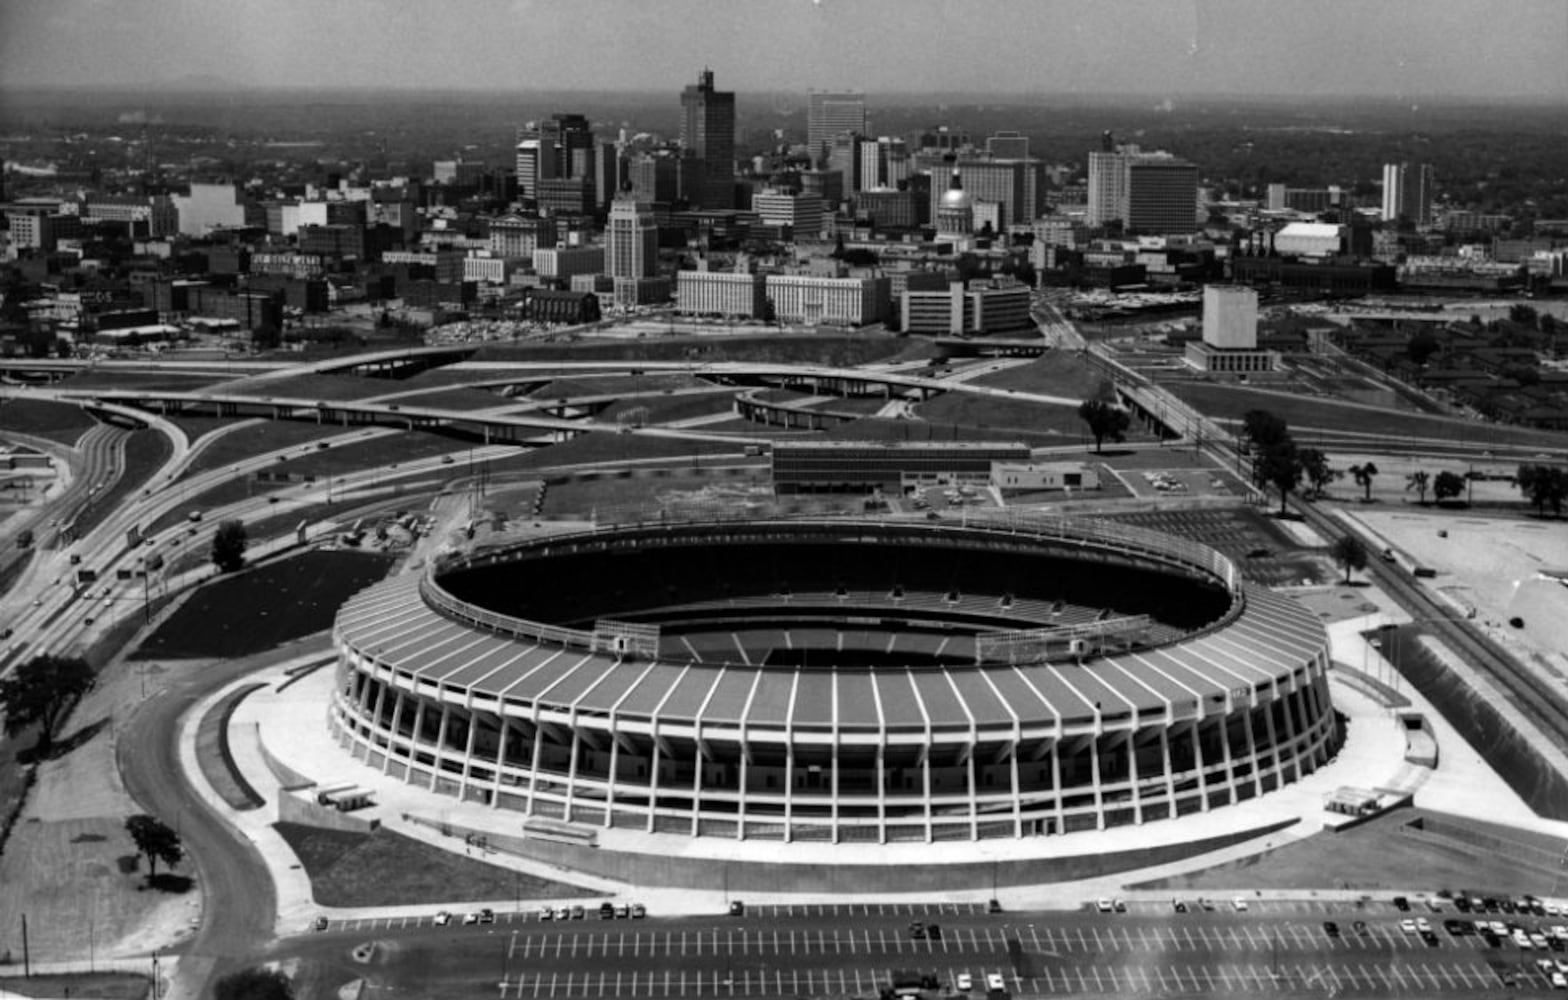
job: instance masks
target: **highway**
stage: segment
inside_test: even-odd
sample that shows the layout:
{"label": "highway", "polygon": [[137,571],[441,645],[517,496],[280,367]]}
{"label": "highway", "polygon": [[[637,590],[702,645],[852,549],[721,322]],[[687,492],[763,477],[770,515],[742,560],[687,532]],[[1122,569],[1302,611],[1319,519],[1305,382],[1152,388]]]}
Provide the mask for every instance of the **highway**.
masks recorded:
{"label": "highway", "polygon": [[[1546,988],[1549,982],[1534,962],[1546,952],[1522,952],[1512,944],[1492,948],[1474,934],[1454,935],[1442,927],[1455,913],[1423,913],[1437,932],[1430,942],[1399,924],[1419,914],[1400,914],[1389,902],[1249,901],[1248,912],[1235,911],[1227,897],[1210,912],[1193,905],[1187,914],[1173,914],[1170,902],[1132,902],[1123,914],[1055,911],[989,914],[974,906],[811,906],[751,908],[745,916],[634,920],[540,920],[537,913],[499,914],[496,924],[435,926],[432,920],[362,921],[282,943],[277,952],[312,966],[320,997],[340,985],[331,975],[366,976],[373,995],[415,998],[492,993],[507,998],[669,996],[872,996],[899,969],[931,974],[946,988],[967,973],[983,994],[985,975],[999,973],[1013,995],[1169,995],[1173,993],[1326,996],[1465,993],[1501,988],[1505,972],[1527,988]],[[362,967],[342,961],[345,952],[374,942],[374,956]],[[1550,921],[1513,916],[1527,928]],[[910,925],[918,919],[927,930],[916,938]]]}

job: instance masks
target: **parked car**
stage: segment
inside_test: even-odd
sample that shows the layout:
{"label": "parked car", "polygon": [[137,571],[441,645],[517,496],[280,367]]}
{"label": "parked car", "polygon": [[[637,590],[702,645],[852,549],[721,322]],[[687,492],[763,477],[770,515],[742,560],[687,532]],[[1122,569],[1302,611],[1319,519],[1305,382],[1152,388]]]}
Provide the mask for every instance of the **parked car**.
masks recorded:
{"label": "parked car", "polygon": [[452,916],[450,912],[443,910],[437,912],[433,921],[435,926],[446,926],[451,922]]}
{"label": "parked car", "polygon": [[955,978],[955,989],[959,992],[969,992],[973,987],[973,980],[970,973],[965,972],[957,974]]}
{"label": "parked car", "polygon": [[492,909],[488,908],[482,908],[478,915],[479,923],[484,924],[493,924],[496,918]]}
{"label": "parked car", "polygon": [[646,917],[646,910],[644,904],[638,903],[634,903],[631,907],[631,917],[635,919],[640,919]]}

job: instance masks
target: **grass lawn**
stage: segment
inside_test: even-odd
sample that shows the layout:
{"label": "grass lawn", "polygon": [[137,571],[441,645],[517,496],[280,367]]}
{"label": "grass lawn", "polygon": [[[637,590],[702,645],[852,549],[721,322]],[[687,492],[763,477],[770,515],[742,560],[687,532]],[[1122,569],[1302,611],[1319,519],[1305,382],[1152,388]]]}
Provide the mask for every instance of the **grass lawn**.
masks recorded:
{"label": "grass lawn", "polygon": [[133,659],[237,657],[252,654],[331,627],[336,611],[349,596],[384,577],[394,559],[377,554],[334,551],[311,551],[280,561],[219,578],[201,587],[134,652]]}
{"label": "grass lawn", "polygon": [[[854,335],[821,334],[787,335],[764,337],[660,337],[653,339],[609,340],[585,340],[562,344],[495,344],[482,346],[474,359],[490,362],[534,363],[557,360],[564,361],[618,360],[799,362],[849,367],[900,357],[912,343],[908,339],[886,334]],[[915,357],[924,357],[930,353],[930,345],[921,343]]]}
{"label": "grass lawn", "polygon": [[1082,399],[1095,396],[1105,377],[1103,373],[1091,367],[1084,358],[1073,352],[1051,351],[1027,364],[987,373],[970,380],[975,384],[998,388],[1008,388],[1026,392]]}
{"label": "grass lawn", "polygon": [[97,422],[76,404],[23,398],[0,399],[0,428],[39,436],[68,445],[74,445],[83,433]]}
{"label": "grass lawn", "polygon": [[642,375],[572,375],[560,377],[530,393],[527,398],[537,400],[619,394],[629,395],[659,391],[709,386],[706,382],[684,373],[664,373],[654,372]]}
{"label": "grass lawn", "polygon": [[337,374],[311,374],[253,382],[233,390],[242,395],[261,398],[274,397],[288,399],[325,400],[354,400],[394,393],[402,387],[402,383],[396,380]]}
{"label": "grass lawn", "polygon": [[555,899],[589,895],[588,890],[560,882],[549,881],[453,853],[382,828],[368,834],[357,834],[279,822],[275,827],[290,844],[311,881],[315,902],[325,906],[379,906],[514,899]]}
{"label": "grass lawn", "polygon": [[418,391],[413,395],[399,395],[397,402],[404,407],[431,407],[463,411],[483,410],[509,404],[513,401],[500,394],[481,389],[454,387],[447,387]]}
{"label": "grass lawn", "polygon": [[1211,417],[1239,422],[1249,410],[1262,409],[1281,417],[1293,429],[1315,428],[1330,431],[1365,432],[1373,428],[1380,434],[1396,437],[1425,438],[1471,443],[1486,442],[1501,445],[1511,444],[1526,447],[1562,447],[1565,438],[1559,433],[1479,423],[1458,418],[1445,418],[1392,410],[1375,410],[1330,399],[1294,396],[1230,385],[1185,382],[1166,385],[1179,398]]}
{"label": "grass lawn", "polygon": [[[302,446],[330,437],[345,433],[351,430],[340,425],[288,420],[268,420],[261,423],[237,427],[217,438],[200,452],[187,468],[186,476],[218,468],[274,450]],[[234,421],[225,421],[232,426]]]}
{"label": "grass lawn", "polygon": [[623,413],[642,408],[647,410],[645,423],[656,424],[733,411],[734,389],[722,389],[700,394],[690,394],[675,396],[629,397],[612,404],[596,416],[600,422],[613,422]]}
{"label": "grass lawn", "polygon": [[107,489],[96,494],[78,514],[75,523],[78,537],[85,535],[117,508],[124,499],[140,490],[154,473],[173,454],[169,440],[162,432],[149,429],[130,431],[124,449],[124,469],[118,480]]}
{"label": "grass lawn", "polygon": [[[1053,433],[1076,440],[1086,434],[1086,426],[1077,413],[1077,406],[1050,405],[1011,399],[1001,399],[964,392],[948,392],[915,405],[915,413],[940,431],[954,426],[987,431],[990,439],[1018,439],[1021,434],[1039,436]],[[1128,433],[1129,440],[1153,440],[1147,435],[1141,435],[1134,426]]]}
{"label": "grass lawn", "polygon": [[102,973],[52,974],[35,974],[31,977],[13,976],[0,976],[0,991],[16,994],[27,997],[48,998],[73,997],[83,1000],[140,1000],[150,994],[152,985],[150,976],[106,972]]}
{"label": "grass lawn", "polygon": [[114,391],[200,392],[225,380],[224,376],[207,373],[153,372],[142,373],[113,370],[90,370],[74,374],[56,384],[60,388],[73,390],[98,389]]}
{"label": "grass lawn", "polygon": [[[1342,833],[1322,832],[1284,846],[1209,869],[1137,885],[1137,888],[1222,892],[1241,888],[1298,890],[1343,889],[1374,891],[1451,888],[1484,890],[1486,895],[1542,893],[1542,875],[1486,848],[1449,840],[1435,841],[1402,835],[1399,828],[1424,814],[1421,810],[1401,809]],[[1457,821],[1516,840],[1529,835],[1470,820]]]}

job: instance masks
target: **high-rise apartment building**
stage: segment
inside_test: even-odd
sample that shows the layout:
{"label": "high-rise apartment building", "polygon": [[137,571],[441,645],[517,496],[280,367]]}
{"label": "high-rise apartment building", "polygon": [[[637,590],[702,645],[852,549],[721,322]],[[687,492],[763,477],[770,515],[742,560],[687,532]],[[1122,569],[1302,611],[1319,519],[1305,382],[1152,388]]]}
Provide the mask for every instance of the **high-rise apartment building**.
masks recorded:
{"label": "high-rise apartment building", "polygon": [[864,134],[867,130],[865,94],[857,91],[813,91],[809,93],[807,129],[808,155],[815,161],[824,154],[825,147],[838,135],[845,133]]}
{"label": "high-rise apartment building", "polygon": [[1088,153],[1087,203],[1086,222],[1093,227],[1105,226],[1116,220],[1125,221],[1127,186],[1127,165],[1131,156],[1136,154],[1136,147],[1123,147],[1119,149],[1102,149]]}
{"label": "high-rise apartment building", "polygon": [[1434,182],[1432,167],[1428,164],[1414,163],[1400,163],[1383,165],[1382,216],[1388,223],[1403,218],[1419,226],[1430,224]]}
{"label": "high-rise apartment building", "polygon": [[624,194],[613,199],[605,232],[605,262],[608,274],[613,278],[644,278],[657,276],[658,229],[651,205]]}
{"label": "high-rise apartment building", "polygon": [[735,93],[716,91],[712,70],[704,68],[695,85],[687,85],[681,94],[682,118],[680,141],[701,163],[702,182],[695,200],[703,208],[733,208],[734,197],[735,132],[736,128]]}

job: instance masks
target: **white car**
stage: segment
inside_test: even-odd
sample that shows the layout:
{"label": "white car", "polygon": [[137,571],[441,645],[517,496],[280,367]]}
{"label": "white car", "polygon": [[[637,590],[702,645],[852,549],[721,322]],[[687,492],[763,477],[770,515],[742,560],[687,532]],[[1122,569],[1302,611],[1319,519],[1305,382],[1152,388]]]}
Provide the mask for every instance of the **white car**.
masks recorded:
{"label": "white car", "polygon": [[986,977],[986,983],[988,991],[1005,991],[1006,987],[1005,981],[1003,977],[1000,973],[989,973]]}
{"label": "white car", "polygon": [[1426,918],[1417,918],[1415,922],[1416,924],[1417,930],[1423,933],[1431,932],[1432,928],[1429,922]]}
{"label": "white car", "polygon": [[464,913],[462,923],[465,925],[478,924],[480,919],[479,913],[475,912]]}
{"label": "white car", "polygon": [[553,908],[548,906],[540,907],[539,916],[540,920],[548,921],[553,920],[555,912]]}
{"label": "white car", "polygon": [[450,923],[452,916],[450,912],[444,910],[438,912],[433,919],[436,926],[445,926]]}
{"label": "white car", "polygon": [[1247,911],[1249,907],[1248,901],[1244,897],[1238,896],[1233,898],[1232,903],[1234,910],[1241,912]]}
{"label": "white car", "polygon": [[957,975],[955,981],[955,989],[960,992],[969,992],[973,987],[973,981],[972,977],[969,973],[965,972]]}
{"label": "white car", "polygon": [[1417,926],[1415,920],[1411,919],[1404,919],[1400,921],[1400,927],[1403,932],[1409,934],[1413,934],[1417,932]]}
{"label": "white car", "polygon": [[1105,913],[1113,912],[1114,908],[1114,902],[1109,898],[1101,898],[1097,900],[1096,905],[1098,912]]}
{"label": "white car", "polygon": [[1561,990],[1568,990],[1568,977],[1562,972],[1553,972],[1550,977],[1550,982],[1553,988]]}

